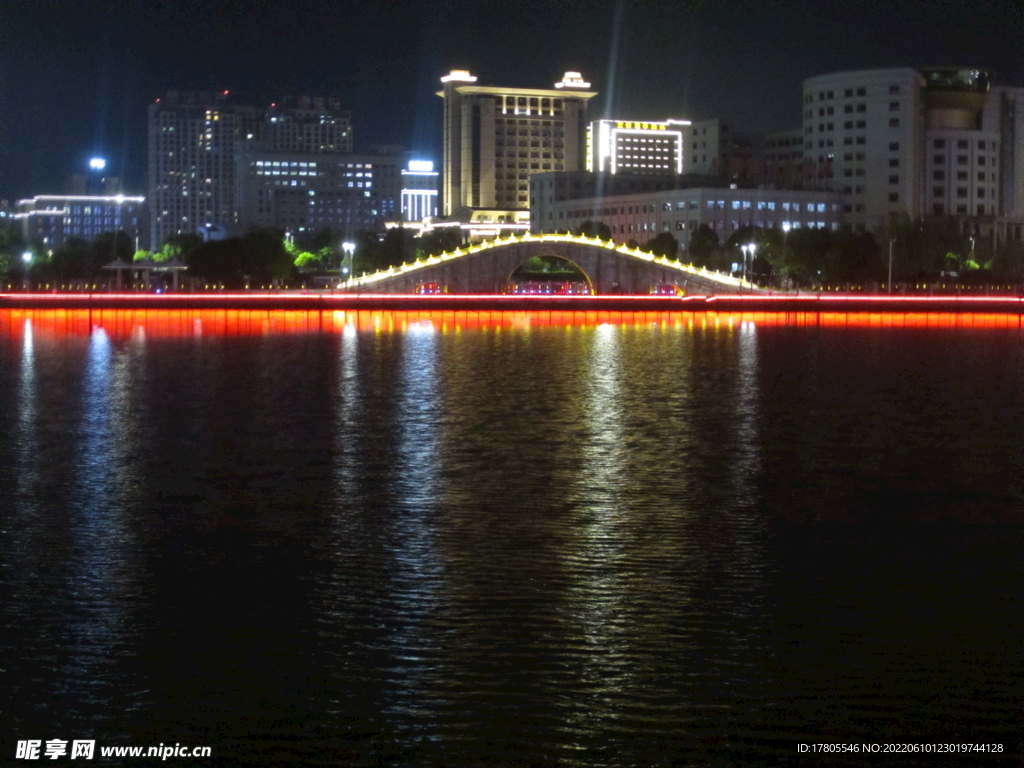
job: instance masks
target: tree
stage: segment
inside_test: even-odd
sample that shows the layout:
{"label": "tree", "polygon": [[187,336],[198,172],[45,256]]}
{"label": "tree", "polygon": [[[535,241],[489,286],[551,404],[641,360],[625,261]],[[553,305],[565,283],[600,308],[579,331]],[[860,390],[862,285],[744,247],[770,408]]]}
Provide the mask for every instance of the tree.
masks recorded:
{"label": "tree", "polygon": [[706,268],[712,266],[719,251],[719,238],[716,232],[706,224],[701,224],[691,235],[689,246],[689,256],[694,265]]}
{"label": "tree", "polygon": [[1024,277],[1024,243],[1017,241],[1003,241],[997,245],[991,268],[994,277],[1003,280],[1021,281]]}
{"label": "tree", "polygon": [[29,245],[22,235],[20,228],[11,225],[5,226],[0,225],[0,274],[10,273],[20,268],[21,260],[21,254],[27,249]]}
{"label": "tree", "polygon": [[90,262],[87,267],[85,277],[100,274],[99,270],[106,264],[118,259],[131,263],[135,249],[131,238],[123,231],[116,232],[105,232],[98,235],[93,239],[90,247],[91,255]]}
{"label": "tree", "polygon": [[826,278],[831,281],[861,283],[884,279],[886,265],[882,263],[880,247],[871,233],[835,232],[831,235],[831,244],[827,253],[825,266],[823,271]]}
{"label": "tree", "polygon": [[420,259],[456,250],[462,246],[462,232],[460,227],[439,227],[417,237],[415,242],[416,258]]}
{"label": "tree", "polygon": [[385,268],[382,257],[381,243],[376,233],[366,230],[360,230],[354,238],[355,249],[353,255],[353,275],[359,275],[374,272]]}
{"label": "tree", "polygon": [[819,285],[825,276],[828,253],[832,245],[830,233],[827,229],[801,228],[788,232],[787,245],[781,264],[772,264],[777,270],[793,279],[798,283]]}
{"label": "tree", "polygon": [[82,238],[72,237],[65,240],[60,247],[55,250],[49,264],[44,268],[45,272],[38,272],[39,277],[44,277],[57,282],[65,280],[81,279],[89,275],[92,267],[92,256],[90,244]]}
{"label": "tree", "polygon": [[280,232],[275,230],[255,230],[242,237],[229,238],[224,240],[206,242],[188,254],[187,262],[190,274],[233,287],[240,287],[245,284],[245,278],[258,285],[287,278],[292,274],[294,259],[285,247]]}
{"label": "tree", "polygon": [[412,230],[401,227],[397,227],[387,230],[380,242],[380,257],[385,267],[397,266],[415,260],[416,250],[414,244],[415,234]]}
{"label": "tree", "polygon": [[584,220],[574,233],[574,235],[600,239],[607,241],[613,239],[610,227],[605,223],[598,221]]}
{"label": "tree", "polygon": [[283,239],[276,230],[254,230],[239,239],[243,251],[241,260],[243,272],[259,282],[285,279],[291,275],[294,264],[294,260],[285,248]]}
{"label": "tree", "polygon": [[159,249],[153,255],[154,261],[161,262],[176,259],[184,262],[188,262],[188,257],[192,252],[203,244],[203,240],[198,234],[182,232],[172,235],[166,238]]}
{"label": "tree", "polygon": [[669,232],[661,232],[647,242],[644,247],[650,253],[667,258],[674,259],[677,257],[679,250],[679,243]]}

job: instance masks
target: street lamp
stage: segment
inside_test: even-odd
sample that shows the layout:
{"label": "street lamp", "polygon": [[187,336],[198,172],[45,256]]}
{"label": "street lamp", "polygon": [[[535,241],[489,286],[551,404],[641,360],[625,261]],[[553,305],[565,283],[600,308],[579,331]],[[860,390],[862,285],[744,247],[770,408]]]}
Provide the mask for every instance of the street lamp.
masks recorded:
{"label": "street lamp", "polygon": [[354,242],[348,241],[342,242],[342,249],[344,255],[341,268],[341,272],[347,282],[352,272],[354,251],[356,246]]}
{"label": "street lamp", "polygon": [[27,250],[22,253],[22,260],[24,264],[23,283],[23,289],[28,291],[29,285],[29,275],[33,256],[32,252]]}
{"label": "street lamp", "polygon": [[744,254],[744,281],[749,282],[749,274],[747,266],[747,259],[749,254],[750,262],[750,270],[752,273],[752,266],[754,257],[756,253],[757,247],[756,243],[751,243],[740,246]]}

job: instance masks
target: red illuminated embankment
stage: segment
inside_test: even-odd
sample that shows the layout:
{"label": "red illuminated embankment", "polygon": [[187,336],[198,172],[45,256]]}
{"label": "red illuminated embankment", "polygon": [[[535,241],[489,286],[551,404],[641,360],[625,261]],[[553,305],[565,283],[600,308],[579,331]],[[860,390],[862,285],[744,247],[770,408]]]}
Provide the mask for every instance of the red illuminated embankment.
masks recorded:
{"label": "red illuminated embankment", "polygon": [[1019,314],[1024,308],[1024,299],[1016,296],[962,296],[786,294],[778,295],[755,294],[681,297],[648,295],[628,296],[451,295],[345,294],[286,292],[280,293],[227,292],[223,293],[167,294],[98,293],[94,294],[24,293],[0,294],[0,308],[45,309],[199,310],[204,309],[239,310],[387,310],[402,311],[425,310],[502,311],[622,311],[746,312],[933,313],[970,313]]}
{"label": "red illuminated embankment", "polygon": [[749,324],[759,327],[779,327],[962,328],[966,329],[1021,328],[1021,315],[1004,313],[874,312],[836,312],[686,311],[550,310],[521,311],[477,310],[304,310],[158,309],[149,310],[27,309],[0,309],[0,338],[21,339],[29,328],[36,338],[86,337],[101,328],[112,340],[188,338],[319,334],[340,334],[348,331],[386,333],[430,330],[444,333],[478,330],[508,329],[518,331],[547,327],[583,328],[608,325],[630,328],[691,329],[698,331],[726,331]]}

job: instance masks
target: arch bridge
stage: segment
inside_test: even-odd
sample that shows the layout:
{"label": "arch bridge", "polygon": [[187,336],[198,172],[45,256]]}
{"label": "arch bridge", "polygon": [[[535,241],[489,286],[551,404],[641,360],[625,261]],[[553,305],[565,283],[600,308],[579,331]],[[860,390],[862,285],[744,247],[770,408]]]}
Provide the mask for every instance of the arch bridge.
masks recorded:
{"label": "arch bridge", "polygon": [[352,279],[342,286],[343,290],[364,293],[414,293],[422,284],[436,284],[451,293],[466,294],[496,294],[504,292],[514,271],[532,257],[555,256],[572,262],[584,273],[597,294],[647,294],[657,284],[675,284],[685,289],[687,293],[708,295],[757,291],[752,284],[721,273],[706,270],[607,241],[579,236],[543,234],[498,239]]}

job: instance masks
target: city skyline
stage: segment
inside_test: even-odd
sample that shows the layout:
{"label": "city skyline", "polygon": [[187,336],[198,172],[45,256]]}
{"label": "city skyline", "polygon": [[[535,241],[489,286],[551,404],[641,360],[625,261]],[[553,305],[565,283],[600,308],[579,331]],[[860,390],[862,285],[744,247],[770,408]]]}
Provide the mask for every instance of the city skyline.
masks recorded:
{"label": "city skyline", "polygon": [[852,69],[929,64],[981,66],[995,70],[998,83],[1024,83],[1024,61],[1013,42],[1024,12],[1010,2],[991,3],[982,11],[965,3],[926,3],[837,5],[741,3],[715,8],[700,3],[600,2],[528,2],[513,4],[453,2],[381,3],[365,8],[352,3],[310,3],[283,9],[272,3],[250,3],[243,18],[228,4],[214,3],[198,21],[175,2],[138,2],[123,8],[104,1],[70,6],[49,2],[10,8],[0,55],[4,75],[0,101],[0,199],[56,192],[96,154],[108,157],[110,175],[123,177],[126,191],[144,191],[146,166],[145,106],[169,89],[227,90],[258,102],[291,93],[336,96],[352,113],[357,152],[373,143],[395,143],[440,161],[442,104],[435,95],[438,77],[455,67],[469,68],[487,85],[546,88],[566,70],[580,70],[598,92],[591,118],[726,118],[742,128],[773,131],[800,125],[800,84],[805,77]]}

